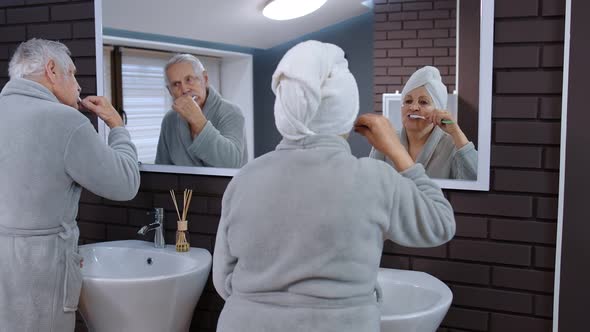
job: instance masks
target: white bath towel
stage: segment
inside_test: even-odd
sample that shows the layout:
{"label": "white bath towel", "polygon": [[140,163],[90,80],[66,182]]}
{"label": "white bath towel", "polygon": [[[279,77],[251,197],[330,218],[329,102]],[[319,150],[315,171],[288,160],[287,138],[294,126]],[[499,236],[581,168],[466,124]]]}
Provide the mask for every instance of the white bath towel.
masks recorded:
{"label": "white bath towel", "polygon": [[348,68],[348,63],[344,56],[344,52],[336,45],[314,41],[306,41],[298,44],[288,51],[282,59],[272,77],[272,89],[276,96],[274,109],[275,121],[277,128],[283,137],[292,140],[298,140],[310,135],[321,134],[329,134],[340,135],[349,133],[357,116],[359,108],[359,101],[358,88],[355,80]]}
{"label": "white bath towel", "polygon": [[406,94],[419,87],[424,86],[433,100],[435,107],[440,110],[445,110],[447,107],[448,92],[446,87],[443,83],[439,70],[435,67],[429,66],[425,66],[413,73],[403,89],[401,95],[402,100],[404,99]]}

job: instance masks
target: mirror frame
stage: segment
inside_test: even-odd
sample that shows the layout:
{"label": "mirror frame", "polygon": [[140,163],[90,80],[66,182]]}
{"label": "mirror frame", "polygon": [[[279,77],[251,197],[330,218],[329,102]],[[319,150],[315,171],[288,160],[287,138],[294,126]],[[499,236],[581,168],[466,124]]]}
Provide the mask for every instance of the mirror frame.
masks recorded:
{"label": "mirror frame", "polygon": [[[212,167],[182,166],[170,165],[144,164],[139,162],[139,168],[140,172],[168,173],[175,174],[186,174],[199,175],[220,176],[233,177],[240,169]],[[102,51],[104,39],[103,36],[103,29],[102,0],[94,0],[95,20],[95,38],[96,58],[96,65],[97,95],[104,96],[103,54]],[[108,141],[109,127],[98,117],[98,134],[106,141]],[[182,48],[188,48],[188,46],[179,44],[175,47]],[[230,52],[222,51],[225,53],[236,53]]]}
{"label": "mirror frame", "polygon": [[[492,68],[493,52],[494,0],[480,0],[480,43],[479,84],[479,110],[478,133],[478,177],[477,181],[434,179],[439,186],[446,189],[459,189],[489,191],[490,165],[491,121]],[[145,164],[140,164],[140,171],[145,172],[222,176],[233,177],[240,169],[204,167]],[[94,0],[95,20],[96,75],[97,85],[97,95],[104,96],[103,58],[101,50],[103,46],[102,5],[102,0]],[[106,142],[108,137],[108,128],[102,120],[98,118],[98,132]],[[385,102],[385,94],[383,97]]]}
{"label": "mirror frame", "polygon": [[[466,190],[489,191],[490,181],[491,130],[491,122],[493,66],[493,43],[494,21],[494,0],[480,0],[480,38],[479,42],[480,46],[479,51],[480,58],[479,67],[479,89],[478,112],[478,130],[477,145],[478,157],[477,180],[473,181],[467,180],[441,179],[432,178],[442,189],[457,189]],[[393,115],[388,106],[390,101],[396,98],[400,99],[400,94],[390,93],[386,93],[382,94],[383,115],[388,118]]]}

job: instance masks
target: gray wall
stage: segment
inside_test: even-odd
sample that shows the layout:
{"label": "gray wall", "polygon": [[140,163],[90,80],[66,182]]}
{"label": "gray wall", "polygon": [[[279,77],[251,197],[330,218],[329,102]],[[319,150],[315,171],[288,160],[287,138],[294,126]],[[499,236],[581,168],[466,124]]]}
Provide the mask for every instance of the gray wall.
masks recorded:
{"label": "gray wall", "polygon": [[[588,80],[590,69],[588,62],[590,58],[590,48],[586,31],[590,31],[590,22],[587,16],[590,11],[590,2],[581,0],[571,0],[571,31],[569,65],[569,82],[567,104],[567,130],[566,145],[562,148],[566,149],[566,169],[564,185],[563,227],[561,261],[561,280],[559,304],[559,332],[564,332],[588,330],[588,317],[587,302],[590,297],[590,288],[587,284],[590,279],[590,243],[588,239],[590,232],[590,213],[588,209],[588,189],[590,185],[590,177],[588,173],[590,162],[590,156],[588,152],[588,145],[590,141],[590,132],[587,127],[590,120],[590,114],[587,110]],[[585,33],[575,33],[581,31]]]}
{"label": "gray wall", "polygon": [[[254,107],[255,157],[259,156],[273,150],[282,138],[275,126],[273,113],[275,97],[271,89],[271,77],[283,55],[292,47],[302,41],[312,39],[337,45],[343,49],[349,62],[350,69],[357,81],[360,97],[360,113],[372,112],[373,108],[373,14],[369,13],[351,19],[267,50],[259,50],[254,53]],[[353,132],[349,139],[353,154],[359,156],[368,156],[370,147],[364,138]]]}

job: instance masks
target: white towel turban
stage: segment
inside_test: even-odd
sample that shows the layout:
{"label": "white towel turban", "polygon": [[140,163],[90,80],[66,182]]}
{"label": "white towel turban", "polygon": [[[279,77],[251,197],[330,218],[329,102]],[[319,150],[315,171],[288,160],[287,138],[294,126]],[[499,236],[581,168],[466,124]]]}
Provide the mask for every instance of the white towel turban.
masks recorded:
{"label": "white towel turban", "polygon": [[350,132],[359,110],[359,101],[358,88],[355,80],[348,68],[348,63],[344,56],[344,51],[335,45],[316,41],[307,41],[298,44],[292,48],[284,55],[272,77],[272,90],[276,96],[274,108],[275,124],[283,137],[292,140],[298,140],[310,135],[323,134],[343,135]]}
{"label": "white towel turban", "polygon": [[413,73],[403,89],[401,95],[402,101],[406,94],[419,87],[424,86],[433,100],[435,107],[440,110],[445,110],[447,107],[448,92],[446,86],[442,83],[442,79],[439,71],[437,68],[430,66],[425,66]]}

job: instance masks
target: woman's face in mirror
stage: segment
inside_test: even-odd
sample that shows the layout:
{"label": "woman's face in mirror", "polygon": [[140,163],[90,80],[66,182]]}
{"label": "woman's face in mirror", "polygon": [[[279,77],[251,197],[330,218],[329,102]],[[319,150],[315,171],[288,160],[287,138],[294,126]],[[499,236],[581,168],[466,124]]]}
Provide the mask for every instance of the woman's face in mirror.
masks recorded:
{"label": "woman's face in mirror", "polygon": [[406,131],[422,131],[432,129],[433,125],[430,119],[431,114],[434,112],[435,108],[432,98],[424,86],[422,86],[408,92],[404,97],[401,108],[402,123]]}

